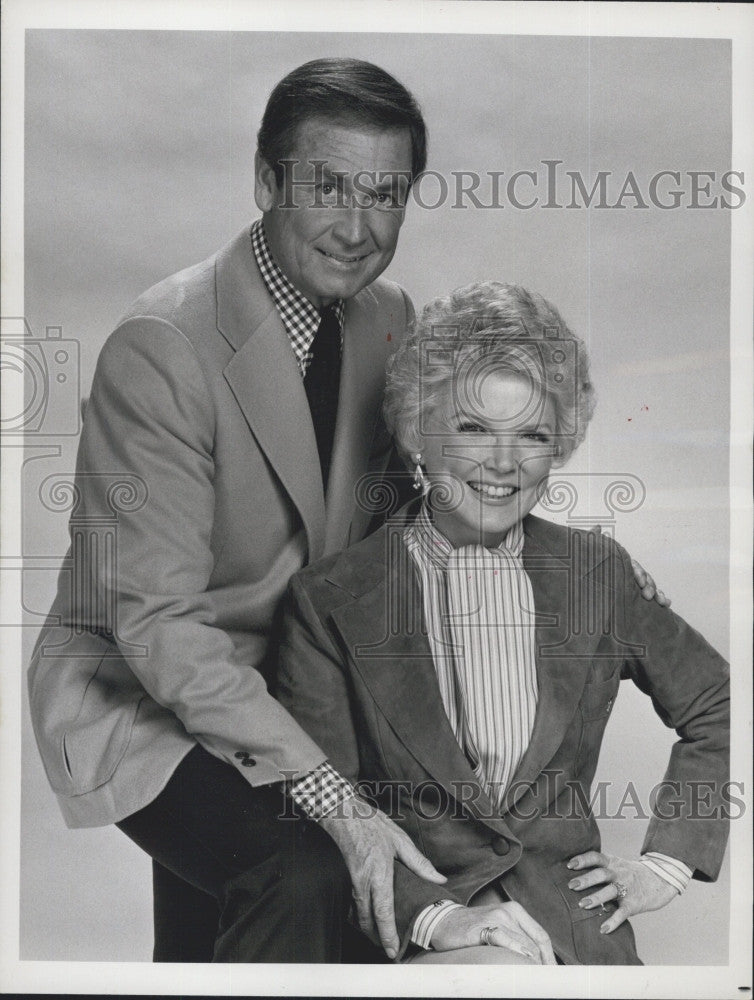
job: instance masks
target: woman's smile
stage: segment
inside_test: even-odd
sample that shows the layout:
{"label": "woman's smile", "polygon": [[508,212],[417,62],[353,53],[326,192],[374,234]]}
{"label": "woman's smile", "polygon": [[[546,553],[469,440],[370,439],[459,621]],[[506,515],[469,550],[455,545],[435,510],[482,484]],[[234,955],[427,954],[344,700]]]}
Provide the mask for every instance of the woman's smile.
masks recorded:
{"label": "woman's smile", "polygon": [[517,486],[509,485],[502,485],[498,486],[477,481],[469,480],[466,485],[472,490],[480,496],[480,499],[486,502],[499,502],[508,500],[520,491]]}

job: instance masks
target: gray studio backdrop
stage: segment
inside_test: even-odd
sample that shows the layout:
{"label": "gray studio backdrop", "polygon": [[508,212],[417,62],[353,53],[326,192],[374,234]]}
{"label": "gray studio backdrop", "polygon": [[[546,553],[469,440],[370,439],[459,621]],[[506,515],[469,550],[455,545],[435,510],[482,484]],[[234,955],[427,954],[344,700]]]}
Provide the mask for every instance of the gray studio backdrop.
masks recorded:
{"label": "gray studio backdrop", "polygon": [[[68,340],[65,384],[52,383],[45,421],[29,435],[24,470],[24,596],[28,652],[53,595],[56,563],[66,548],[65,514],[42,503],[39,490],[50,475],[72,472],[76,446],[75,358],[79,349],[78,390],[86,396],[98,352],[119,315],[136,295],[164,276],[206,257],[255,217],[252,195],[254,134],[270,87],[297,63],[329,54],[371,59],[395,74],[420,98],[430,128],[430,177],[409,209],[390,276],[404,285],[417,305],[472,279],[493,278],[525,284],[550,298],[591,348],[599,404],[587,441],[565,472],[578,498],[553,517],[601,519],[674,597],[674,607],[725,654],[728,646],[728,317],[730,209],[701,207],[721,195],[720,176],[731,167],[730,44],[715,40],[451,35],[62,31],[29,31],[26,49],[25,313],[38,350],[54,361],[53,339]],[[23,749],[21,958],[148,961],[151,947],[150,868],[146,857],[115,829],[66,830],[44,776],[26,716]],[[609,817],[601,823],[606,850],[633,856],[641,846],[649,791],[662,777],[673,736],[654,715],[647,699],[624,684],[607,735],[597,779],[610,782]],[[728,865],[717,885],[695,884],[666,910],[635,919],[640,954],[648,964],[710,964],[727,962]],[[572,207],[569,170],[590,189],[601,171],[609,171],[605,198]],[[605,482],[627,478],[632,485],[618,503],[604,504]],[[455,190],[461,171],[480,175],[476,200]],[[631,171],[639,195],[619,197]],[[650,180],[667,169],[681,178],[663,177],[650,199]],[[715,173],[707,189],[689,170]],[[517,179],[510,199],[505,185],[516,171],[530,171]],[[548,193],[548,170],[554,170],[554,192]]]}

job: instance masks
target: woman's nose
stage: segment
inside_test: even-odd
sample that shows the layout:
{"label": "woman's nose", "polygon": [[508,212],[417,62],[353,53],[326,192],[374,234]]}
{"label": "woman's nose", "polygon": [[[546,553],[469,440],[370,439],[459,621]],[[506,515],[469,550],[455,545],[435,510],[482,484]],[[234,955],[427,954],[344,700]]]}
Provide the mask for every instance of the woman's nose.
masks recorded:
{"label": "woman's nose", "polygon": [[486,464],[491,468],[501,472],[512,472],[517,468],[518,460],[514,443],[507,437],[498,436],[491,447],[488,455]]}

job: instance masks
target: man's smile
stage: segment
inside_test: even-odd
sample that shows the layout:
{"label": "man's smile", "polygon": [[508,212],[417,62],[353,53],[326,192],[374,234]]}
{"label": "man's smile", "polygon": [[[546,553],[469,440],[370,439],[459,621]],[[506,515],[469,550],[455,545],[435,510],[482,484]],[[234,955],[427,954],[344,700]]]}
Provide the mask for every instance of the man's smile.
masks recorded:
{"label": "man's smile", "polygon": [[326,251],[320,248],[317,248],[320,253],[327,258],[338,263],[347,264],[351,264],[358,263],[366,259],[371,254],[369,253],[358,255],[348,256]]}

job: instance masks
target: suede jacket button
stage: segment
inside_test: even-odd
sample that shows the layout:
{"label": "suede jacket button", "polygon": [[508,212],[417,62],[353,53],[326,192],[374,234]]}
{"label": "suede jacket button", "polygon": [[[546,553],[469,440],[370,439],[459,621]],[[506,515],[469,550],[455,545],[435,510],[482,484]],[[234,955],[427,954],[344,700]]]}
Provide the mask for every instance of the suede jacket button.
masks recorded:
{"label": "suede jacket button", "polygon": [[493,838],[492,842],[492,848],[495,853],[500,856],[504,856],[508,854],[510,850],[510,844],[504,837],[501,836]]}

